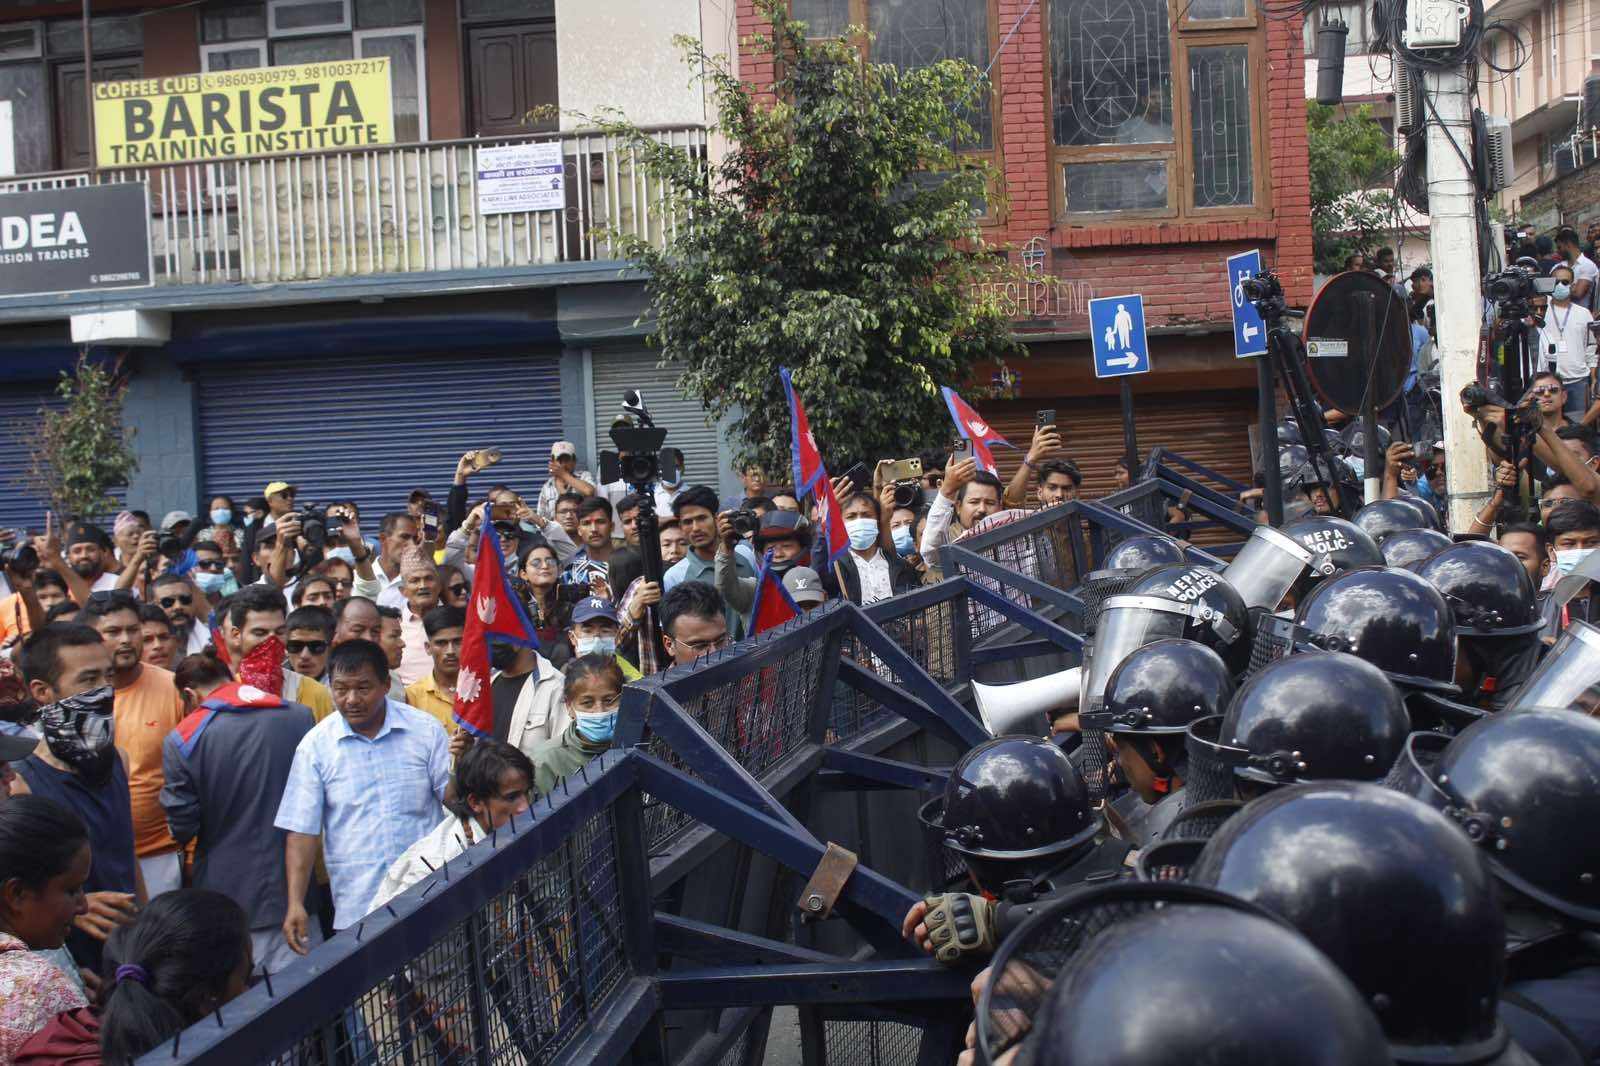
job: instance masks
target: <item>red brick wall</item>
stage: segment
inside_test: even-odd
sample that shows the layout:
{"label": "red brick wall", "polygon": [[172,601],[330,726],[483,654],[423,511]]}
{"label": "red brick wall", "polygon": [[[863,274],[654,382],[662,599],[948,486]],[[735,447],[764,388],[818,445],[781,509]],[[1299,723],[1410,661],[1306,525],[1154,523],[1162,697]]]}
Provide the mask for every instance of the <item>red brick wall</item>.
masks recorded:
{"label": "red brick wall", "polygon": [[[1049,269],[1063,278],[1087,283],[1097,295],[1142,292],[1149,326],[1215,324],[1229,320],[1224,261],[1227,255],[1257,247],[1281,275],[1291,304],[1310,301],[1312,282],[1312,253],[1305,123],[1304,64],[1300,21],[1266,20],[1267,96],[1266,143],[1255,146],[1268,160],[1269,189],[1262,190],[1271,215],[1244,221],[1192,223],[1132,223],[1087,227],[1054,222],[1051,202],[1050,129],[1045,93],[1048,60],[1044,45],[1044,3],[1034,3],[1000,58],[995,76],[1002,101],[998,159],[1009,201],[1005,214],[988,232],[993,243],[1016,248],[1035,236],[1047,236],[1054,252]],[[741,47],[740,75],[757,88],[772,84],[772,63],[764,57],[753,57],[747,45]],[[1029,5],[1029,0],[998,0],[998,31],[1002,38]],[[738,15],[741,40],[765,26],[751,0],[739,0]],[[1059,321],[1058,329],[1084,329],[1085,321]]]}

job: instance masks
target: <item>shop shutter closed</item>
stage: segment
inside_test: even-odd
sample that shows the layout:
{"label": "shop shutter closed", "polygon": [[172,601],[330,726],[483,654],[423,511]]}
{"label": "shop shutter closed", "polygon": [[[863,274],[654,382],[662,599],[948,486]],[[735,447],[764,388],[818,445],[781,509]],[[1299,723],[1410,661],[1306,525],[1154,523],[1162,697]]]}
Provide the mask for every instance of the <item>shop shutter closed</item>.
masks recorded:
{"label": "shop shutter closed", "polygon": [[259,494],[269,481],[284,479],[298,486],[302,503],[354,499],[362,511],[364,531],[373,533],[383,512],[404,509],[411,488],[427,487],[442,504],[463,451],[498,446],[505,458],[473,480],[474,495],[501,481],[532,499],[547,477],[550,445],[561,436],[559,361],[555,353],[400,357],[389,363],[368,358],[197,366],[203,491],[230,494],[237,503]]}
{"label": "shop shutter closed", "polygon": [[[1250,391],[1225,391],[1139,399],[1136,392],[1135,417],[1141,462],[1156,446],[1163,446],[1224,475],[1248,484],[1252,477],[1248,429],[1255,416],[1256,396]],[[1067,399],[1053,401],[991,402],[978,407],[1018,450],[995,449],[1002,480],[1009,481],[1031,442],[1037,409],[1054,406],[1064,438],[1064,455],[1078,465],[1084,477],[1083,493],[1092,499],[1113,491],[1114,464],[1124,455],[1121,412],[1117,398]]]}
{"label": "shop shutter closed", "polygon": [[611,424],[618,417],[623,393],[629,388],[640,389],[656,426],[668,429],[667,445],[684,452],[688,483],[718,487],[722,464],[719,456],[720,434],[716,426],[707,424],[705,411],[699,401],[683,397],[676,388],[680,373],[676,368],[663,369],[656,366],[659,356],[656,352],[626,353],[596,352],[593,357],[592,382],[593,423],[598,440],[592,442],[594,453],[615,448],[608,435]]}
{"label": "shop shutter closed", "polygon": [[42,528],[46,506],[24,482],[29,463],[28,446],[37,436],[39,411],[42,406],[61,407],[61,402],[55,393],[55,381],[43,382],[8,382],[0,391],[0,528]]}

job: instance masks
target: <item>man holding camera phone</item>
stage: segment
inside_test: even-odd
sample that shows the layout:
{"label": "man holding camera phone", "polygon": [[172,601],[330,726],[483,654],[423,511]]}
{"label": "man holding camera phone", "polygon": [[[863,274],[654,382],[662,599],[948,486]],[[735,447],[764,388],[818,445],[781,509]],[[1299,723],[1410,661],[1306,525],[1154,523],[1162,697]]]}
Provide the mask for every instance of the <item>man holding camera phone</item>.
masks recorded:
{"label": "man holding camera phone", "polygon": [[1003,498],[1003,506],[1009,508],[1026,508],[1030,483],[1037,479],[1036,495],[1041,507],[1049,507],[1077,498],[1081,487],[1081,474],[1069,461],[1048,458],[1062,449],[1063,441],[1055,422],[1055,411],[1039,411],[1031,445],[1023,461],[1007,486]]}

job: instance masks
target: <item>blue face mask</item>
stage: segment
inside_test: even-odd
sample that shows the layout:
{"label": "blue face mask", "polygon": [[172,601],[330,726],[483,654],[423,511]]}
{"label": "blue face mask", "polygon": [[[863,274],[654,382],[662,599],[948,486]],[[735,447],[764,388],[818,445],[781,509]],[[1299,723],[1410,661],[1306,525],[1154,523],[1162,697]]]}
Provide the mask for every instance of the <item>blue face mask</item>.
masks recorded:
{"label": "blue face mask", "polygon": [[538,532],[538,527],[533,523],[527,520],[523,520],[518,523],[520,529],[528,533],[533,533]]}
{"label": "blue face mask", "polygon": [[228,525],[232,519],[232,510],[225,508],[218,508],[210,511],[210,519],[214,525],[221,526]]}
{"label": "blue face mask", "polygon": [[190,575],[197,586],[203,593],[209,595],[219,593],[229,575],[225,572],[219,573],[196,571]]}
{"label": "blue face mask", "polygon": [[242,523],[247,527],[254,525],[258,520],[258,515],[246,513]]}
{"label": "blue face mask", "polygon": [[608,743],[613,739],[618,713],[614,711],[601,714],[577,714],[574,719],[577,732],[584,739],[593,743]]}
{"label": "blue face mask", "polygon": [[901,526],[892,531],[893,543],[898,553],[904,556],[914,554],[914,546],[911,526]]}
{"label": "blue face mask", "polygon": [[851,548],[858,551],[865,551],[878,542],[879,530],[877,520],[862,518],[847,521],[845,524]]}
{"label": "blue face mask", "polygon": [[1562,282],[1557,282],[1554,287],[1551,295],[1555,301],[1563,301],[1569,299],[1571,291],[1570,284]]}
{"label": "blue face mask", "polygon": [[326,553],[326,557],[330,559],[337,559],[345,561],[353,566],[355,561],[352,549],[342,546],[330,549]]}

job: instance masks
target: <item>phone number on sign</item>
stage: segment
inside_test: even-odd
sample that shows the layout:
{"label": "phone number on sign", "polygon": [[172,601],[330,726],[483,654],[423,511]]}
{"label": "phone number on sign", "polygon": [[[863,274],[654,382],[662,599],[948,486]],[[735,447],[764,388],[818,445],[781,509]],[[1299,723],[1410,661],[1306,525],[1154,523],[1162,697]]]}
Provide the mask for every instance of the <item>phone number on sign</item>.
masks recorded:
{"label": "phone number on sign", "polygon": [[306,68],[261,68],[210,75],[207,80],[212,87],[228,87],[286,83],[299,81],[303,72],[307,80],[316,80],[327,77],[348,77],[365,74],[379,73],[383,68],[382,61],[350,61],[338,63],[329,63]]}

